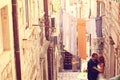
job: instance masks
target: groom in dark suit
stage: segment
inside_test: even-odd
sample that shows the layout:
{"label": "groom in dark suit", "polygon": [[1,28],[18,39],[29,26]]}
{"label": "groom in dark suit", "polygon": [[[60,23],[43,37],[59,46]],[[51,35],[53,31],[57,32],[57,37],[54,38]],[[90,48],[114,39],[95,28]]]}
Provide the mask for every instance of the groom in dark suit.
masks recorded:
{"label": "groom in dark suit", "polygon": [[99,72],[97,70],[93,69],[93,67],[97,67],[98,63],[97,59],[98,57],[97,53],[93,53],[91,58],[88,62],[87,66],[88,76],[87,74],[88,80],[97,80],[98,74]]}

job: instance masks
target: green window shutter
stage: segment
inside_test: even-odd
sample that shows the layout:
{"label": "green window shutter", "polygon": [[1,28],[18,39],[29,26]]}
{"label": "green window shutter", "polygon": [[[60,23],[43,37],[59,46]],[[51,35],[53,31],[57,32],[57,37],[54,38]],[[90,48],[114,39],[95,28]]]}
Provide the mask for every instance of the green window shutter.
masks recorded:
{"label": "green window shutter", "polygon": [[120,2],[120,0],[116,0],[116,2]]}

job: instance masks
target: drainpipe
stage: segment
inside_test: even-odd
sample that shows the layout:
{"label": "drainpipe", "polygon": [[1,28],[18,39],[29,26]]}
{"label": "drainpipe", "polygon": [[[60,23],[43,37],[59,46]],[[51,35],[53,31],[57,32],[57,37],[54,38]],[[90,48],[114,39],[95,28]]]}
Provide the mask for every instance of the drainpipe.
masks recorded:
{"label": "drainpipe", "polygon": [[91,34],[89,35],[90,37],[90,57],[91,55]]}
{"label": "drainpipe", "polygon": [[101,16],[100,15],[100,1],[97,0],[97,17]]}
{"label": "drainpipe", "polygon": [[44,9],[45,15],[44,13],[45,25],[45,35],[47,40],[49,40],[49,24],[48,11],[48,0],[43,0],[44,2]]}
{"label": "drainpipe", "polygon": [[16,78],[17,80],[21,80],[21,73],[20,60],[20,55],[19,42],[18,28],[18,22],[17,9],[17,0],[12,0],[12,11],[13,25],[13,29],[14,43],[14,50],[15,60],[16,74]]}
{"label": "drainpipe", "polygon": [[[45,32],[46,40],[50,41],[49,27],[49,23],[48,10],[48,0],[43,0],[44,2],[44,9],[45,15],[44,13],[45,25]],[[48,80],[53,80],[52,77],[53,77],[52,74],[52,62],[51,64],[52,60],[52,51],[49,43],[49,46],[47,50],[47,55],[48,69]]]}
{"label": "drainpipe", "polygon": [[91,16],[91,0],[90,0],[89,7],[89,15],[88,17],[90,20]]}

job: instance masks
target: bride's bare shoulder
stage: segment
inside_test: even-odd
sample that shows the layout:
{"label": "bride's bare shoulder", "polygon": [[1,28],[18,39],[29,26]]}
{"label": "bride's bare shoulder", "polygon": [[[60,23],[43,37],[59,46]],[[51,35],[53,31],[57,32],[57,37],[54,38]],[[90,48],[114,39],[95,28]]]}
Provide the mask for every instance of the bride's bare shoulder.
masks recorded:
{"label": "bride's bare shoulder", "polygon": [[105,63],[103,63],[98,64],[102,67],[106,66],[103,64]]}

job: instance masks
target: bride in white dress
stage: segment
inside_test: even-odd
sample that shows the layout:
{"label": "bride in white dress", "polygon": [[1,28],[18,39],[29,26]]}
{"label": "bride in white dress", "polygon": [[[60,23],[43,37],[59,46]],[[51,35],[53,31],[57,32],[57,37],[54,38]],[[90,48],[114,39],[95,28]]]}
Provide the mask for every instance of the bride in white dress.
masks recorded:
{"label": "bride in white dress", "polygon": [[104,77],[104,73],[103,75],[104,71],[105,63],[103,55],[102,57],[101,55],[98,59],[98,66],[96,67],[92,67],[95,69],[98,71],[99,71],[98,78],[97,80],[106,80]]}

